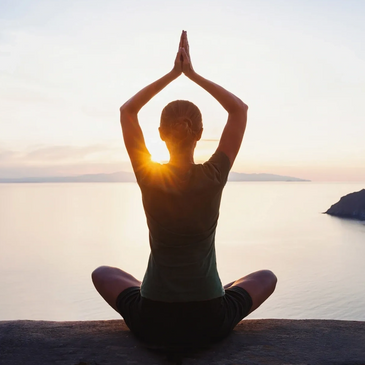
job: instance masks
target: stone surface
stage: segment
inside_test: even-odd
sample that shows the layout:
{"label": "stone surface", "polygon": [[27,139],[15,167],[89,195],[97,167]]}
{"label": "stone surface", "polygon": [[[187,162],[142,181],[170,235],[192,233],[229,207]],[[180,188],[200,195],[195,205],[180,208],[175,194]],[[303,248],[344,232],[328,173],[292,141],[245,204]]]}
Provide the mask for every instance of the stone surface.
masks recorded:
{"label": "stone surface", "polygon": [[343,197],[341,197],[340,201],[330,207],[325,213],[335,216],[346,218],[350,218],[354,219],[365,220],[365,189],[360,190],[362,191],[351,193]]}
{"label": "stone surface", "polygon": [[40,365],[45,364],[70,365],[173,364],[181,363],[185,365],[193,364],[248,365],[256,364],[263,365],[289,364],[334,365],[365,365],[365,322],[322,320],[245,320],[240,323],[229,338],[212,347],[179,356],[148,350],[134,338],[125,325],[123,320],[105,321],[63,322],[28,321],[0,321],[0,365]]}

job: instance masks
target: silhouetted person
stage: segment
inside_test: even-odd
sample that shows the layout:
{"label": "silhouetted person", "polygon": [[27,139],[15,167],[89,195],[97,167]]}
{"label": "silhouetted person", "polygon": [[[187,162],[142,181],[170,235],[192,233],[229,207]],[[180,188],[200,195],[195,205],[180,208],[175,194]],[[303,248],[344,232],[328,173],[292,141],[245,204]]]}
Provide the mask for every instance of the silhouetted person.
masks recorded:
{"label": "silhouetted person", "polygon": [[[191,63],[187,34],[183,30],[173,69],[163,77],[141,90],[120,108],[120,118],[125,144],[140,188],[148,226],[151,251],[146,272],[142,282],[118,268],[103,266],[96,269],[92,274],[93,283],[100,294],[121,315],[132,332],[147,344],[167,346],[182,345],[190,346],[206,344],[220,339],[228,335],[238,322],[261,305],[275,291],[276,277],[271,271],[265,270],[252,273],[222,287],[216,266],[215,235],[222,191],[226,183],[229,172],[239,150],[246,126],[248,107],[237,97],[220,86],[204,78],[195,72]],[[213,96],[229,114],[217,150],[205,164],[194,164],[194,150],[203,132],[201,112],[192,102],[181,100],[173,101],[162,110],[159,132],[170,153],[170,161],[166,164],[152,163],[150,154],[146,147],[137,114],[146,103],[182,73]]]}

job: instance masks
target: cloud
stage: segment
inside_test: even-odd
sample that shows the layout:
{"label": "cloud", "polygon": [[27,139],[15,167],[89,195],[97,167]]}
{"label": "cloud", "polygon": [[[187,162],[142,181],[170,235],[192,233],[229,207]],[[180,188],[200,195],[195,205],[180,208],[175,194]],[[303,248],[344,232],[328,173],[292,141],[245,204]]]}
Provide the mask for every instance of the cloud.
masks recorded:
{"label": "cloud", "polygon": [[19,153],[14,151],[8,150],[0,150],[0,164],[8,162],[10,160],[17,158],[18,155],[19,157]]}
{"label": "cloud", "polygon": [[80,147],[74,146],[60,146],[42,147],[32,150],[25,154],[25,158],[29,161],[38,162],[45,162],[50,161],[55,162],[76,161],[86,159],[93,155],[96,155],[105,153],[105,146],[99,145],[93,145],[89,146]]}
{"label": "cloud", "polygon": [[4,178],[23,177],[54,176],[76,175],[92,173],[110,173],[118,171],[131,171],[131,167],[129,161],[124,157],[125,153],[124,148],[114,145],[94,144],[96,145],[80,146],[61,145],[59,146],[35,146],[19,151],[2,148],[0,148],[0,177]]}

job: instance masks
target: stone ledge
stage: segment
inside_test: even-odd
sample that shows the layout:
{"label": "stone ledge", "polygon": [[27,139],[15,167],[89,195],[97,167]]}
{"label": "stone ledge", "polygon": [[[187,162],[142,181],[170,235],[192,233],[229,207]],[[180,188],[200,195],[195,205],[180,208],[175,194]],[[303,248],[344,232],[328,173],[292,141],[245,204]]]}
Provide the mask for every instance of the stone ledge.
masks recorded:
{"label": "stone ledge", "polygon": [[[365,365],[365,322],[325,320],[295,320],[265,319],[263,320],[244,320],[236,328],[230,337],[215,346],[186,355],[182,360],[182,364],[237,365],[293,364],[330,365]],[[167,359],[166,354],[151,351],[142,346],[128,330],[123,320],[111,320],[107,321],[59,322],[37,321],[0,321],[0,365],[16,365],[20,364],[33,365],[51,364],[70,365],[159,364],[173,364],[178,362]]]}

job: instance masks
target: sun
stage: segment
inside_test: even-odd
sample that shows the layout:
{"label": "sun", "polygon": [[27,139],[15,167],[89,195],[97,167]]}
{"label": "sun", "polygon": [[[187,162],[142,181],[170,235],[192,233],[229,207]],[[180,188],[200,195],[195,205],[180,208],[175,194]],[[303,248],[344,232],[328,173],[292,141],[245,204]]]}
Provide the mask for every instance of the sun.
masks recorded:
{"label": "sun", "polygon": [[170,157],[167,149],[165,144],[161,141],[154,141],[156,142],[152,142],[149,146],[148,149],[151,155],[151,160],[155,162],[162,163],[168,162]]}

